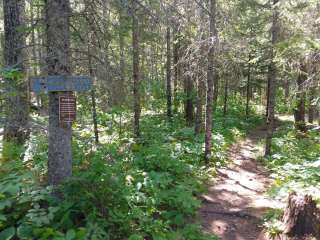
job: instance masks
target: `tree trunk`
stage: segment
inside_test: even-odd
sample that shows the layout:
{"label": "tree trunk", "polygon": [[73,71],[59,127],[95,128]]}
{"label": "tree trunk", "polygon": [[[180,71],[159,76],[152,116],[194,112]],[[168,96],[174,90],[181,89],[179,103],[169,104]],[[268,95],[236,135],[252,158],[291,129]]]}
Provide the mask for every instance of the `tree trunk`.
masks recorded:
{"label": "tree trunk", "polygon": [[268,105],[267,112],[268,110],[267,121],[267,134],[266,139],[265,156],[269,156],[271,153],[271,146],[274,128],[275,112],[274,112],[276,96],[276,83],[277,73],[276,64],[274,58],[274,49],[273,49],[275,45],[278,41],[279,30],[279,14],[277,4],[280,0],[273,0],[273,5],[274,5],[272,27],[272,41],[271,58],[271,62],[268,69],[268,99]]}
{"label": "tree trunk", "polygon": [[288,77],[285,82],[285,100],[287,104],[289,99],[290,93],[290,81]]}
{"label": "tree trunk", "polygon": [[195,133],[196,135],[200,134],[201,130],[202,132],[204,128],[203,115],[203,110],[205,94],[205,83],[203,78],[200,73],[200,75],[198,77],[198,90],[196,108],[196,114],[195,129]]}
{"label": "tree trunk", "polygon": [[[31,37],[32,53],[31,62],[35,64],[35,66],[33,66],[33,75],[36,76],[38,75],[38,67],[36,64],[38,59],[37,52],[36,34],[36,30],[34,26],[35,22],[35,10],[34,5],[35,4],[31,3],[30,8],[30,18],[32,30],[31,33]],[[37,110],[39,113],[40,115],[41,107],[41,100],[39,95],[37,94],[36,96]]]}
{"label": "tree trunk", "polygon": [[167,96],[167,115],[170,120],[172,117],[172,93],[171,74],[171,33],[170,26],[167,26],[166,38],[167,44],[167,59],[166,68],[167,86],[166,94]]}
{"label": "tree trunk", "polygon": [[[91,17],[95,15],[95,10],[94,10],[92,5],[88,4],[88,2],[85,2],[87,18],[88,23],[91,28],[88,32],[87,39],[88,44],[87,48],[88,48],[87,52],[88,58],[88,71],[91,78],[94,79],[96,75],[93,67],[92,56],[95,51],[93,51],[95,47],[94,32],[95,34],[94,23],[94,19]],[[92,113],[92,117],[94,132],[95,143],[98,144],[99,142],[99,134],[97,117],[96,100],[96,94],[94,86],[90,93],[91,97]]]}
{"label": "tree trunk", "polygon": [[208,60],[207,83],[207,92],[206,115],[206,119],[205,142],[205,161],[208,165],[211,158],[212,138],[212,127],[213,117],[212,119],[213,111],[214,89],[213,89],[215,80],[216,82],[215,65],[215,50],[216,46],[215,46],[218,42],[218,34],[216,26],[216,0],[210,0],[210,32],[211,42],[210,49],[208,55]]}
{"label": "tree trunk", "polygon": [[196,74],[197,74],[197,85],[198,83],[197,90],[196,112],[195,129],[195,135],[201,134],[199,133],[204,130],[203,112],[205,95],[206,86],[203,75],[202,74],[203,67],[205,64],[205,60],[204,58],[206,53],[205,48],[202,43],[205,41],[205,22],[204,10],[202,7],[198,7],[198,14],[201,22],[198,31],[200,43],[200,57],[198,70]]}
{"label": "tree trunk", "polygon": [[[213,99],[213,115],[216,111],[218,102],[219,92],[219,74],[215,69],[214,74],[214,82]],[[212,126],[213,128],[213,125]]]}
{"label": "tree trunk", "polygon": [[179,53],[180,47],[179,40],[177,34],[178,34],[176,29],[175,32],[175,37],[173,55],[174,53],[173,59],[174,63],[174,88],[173,92],[174,96],[174,112],[178,112],[179,105],[178,94],[178,83],[180,79],[180,70],[179,57]]}
{"label": "tree trunk", "polygon": [[139,25],[137,13],[137,0],[132,0],[132,37],[133,59],[133,84],[134,106],[134,133],[136,138],[140,137],[140,117],[141,113],[140,92],[140,82],[139,63],[140,59],[139,52]]}
{"label": "tree trunk", "polygon": [[[45,0],[46,22],[47,52],[47,69],[48,75],[71,75],[70,52],[70,33],[69,29],[70,5],[68,0],[63,1],[59,0]],[[57,185],[66,180],[67,178],[72,176],[72,146],[71,142],[72,138],[72,128],[71,124],[67,124],[61,125],[59,121],[59,96],[67,93],[55,92],[51,92],[49,95],[49,141],[48,164],[48,180],[50,185]]]}
{"label": "tree trunk", "polygon": [[187,125],[187,126],[191,127],[193,125],[194,119],[194,114],[193,95],[193,84],[191,76],[188,75],[188,73],[185,77],[184,83],[185,85],[185,99],[184,103],[185,107],[185,117]]}
{"label": "tree trunk", "polygon": [[294,237],[300,239],[307,236],[312,236],[316,238],[316,239],[320,239],[320,212],[317,208],[317,203],[313,200],[311,196],[299,196],[295,193],[290,193],[287,206],[284,215],[283,220],[285,227],[284,234],[290,237]]}
{"label": "tree trunk", "polygon": [[247,83],[246,90],[246,117],[250,116],[249,115],[250,101],[250,96],[251,80],[251,62],[250,64],[251,59],[251,55],[249,53],[248,69]]}
{"label": "tree trunk", "polygon": [[[96,102],[96,96],[94,86],[90,94],[91,96],[92,112],[92,116],[94,131],[95,141],[98,145],[99,141],[99,134],[97,117]],[[88,51],[88,65],[90,77],[93,79],[95,79],[95,75],[92,64],[92,58],[90,48],[93,46],[90,46],[90,42],[89,40]],[[91,37],[90,35],[89,37]]]}
{"label": "tree trunk", "polygon": [[[24,21],[25,1],[21,0],[3,0],[4,20],[4,62],[6,70],[12,72],[14,76],[6,79],[4,79],[5,87],[5,113],[4,142],[11,143],[19,145],[23,145],[29,136],[29,128],[28,124],[29,118],[29,92],[25,66],[24,67],[25,55],[24,51],[25,43],[25,32],[21,31],[24,27]],[[6,152],[4,144],[3,152]]]}
{"label": "tree trunk", "polygon": [[[266,93],[266,117],[268,117],[269,108],[270,100],[270,78],[268,74],[267,78],[267,82]],[[268,70],[270,73],[270,67],[269,65]]]}
{"label": "tree trunk", "polygon": [[224,92],[224,102],[223,115],[225,116],[227,115],[228,105],[228,90],[229,86],[228,85],[229,83],[228,76],[225,81]]}
{"label": "tree trunk", "polygon": [[313,124],[315,117],[315,113],[316,107],[314,103],[315,98],[316,94],[316,91],[314,87],[312,87],[309,92],[309,99],[308,116],[308,122],[311,124]]}
{"label": "tree trunk", "polygon": [[306,78],[306,69],[304,65],[304,63],[301,68],[301,73],[299,73],[299,75],[297,79],[298,91],[296,95],[297,99],[297,103],[296,107],[294,111],[295,125],[296,129],[297,129],[304,132],[305,130],[306,132],[305,112],[306,94],[304,89],[304,85]]}
{"label": "tree trunk", "polygon": [[[125,47],[125,43],[123,34],[120,29],[119,36],[119,42],[120,60],[120,74],[119,93],[119,102],[121,105],[124,104],[125,100],[126,92],[127,92],[125,87],[126,79],[126,75],[125,56],[125,50],[124,52]],[[122,26],[124,25],[123,21],[123,10],[121,9],[119,21],[120,21],[120,25]]]}

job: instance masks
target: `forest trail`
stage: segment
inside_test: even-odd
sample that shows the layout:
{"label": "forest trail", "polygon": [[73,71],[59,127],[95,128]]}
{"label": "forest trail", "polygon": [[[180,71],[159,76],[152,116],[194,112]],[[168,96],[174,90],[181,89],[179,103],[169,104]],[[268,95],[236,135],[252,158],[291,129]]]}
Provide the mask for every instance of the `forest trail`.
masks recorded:
{"label": "forest trail", "polygon": [[268,187],[273,182],[267,171],[257,162],[257,158],[262,155],[262,149],[258,142],[266,136],[266,126],[260,126],[250,132],[246,139],[232,146],[229,151],[229,156],[232,161],[228,166],[219,170],[217,180],[212,186],[209,186],[209,190],[207,194],[203,195],[203,204],[199,213],[204,230],[208,233],[217,235],[221,240],[267,240],[261,224],[261,219],[268,209],[284,206],[283,204],[266,197],[266,192]]}

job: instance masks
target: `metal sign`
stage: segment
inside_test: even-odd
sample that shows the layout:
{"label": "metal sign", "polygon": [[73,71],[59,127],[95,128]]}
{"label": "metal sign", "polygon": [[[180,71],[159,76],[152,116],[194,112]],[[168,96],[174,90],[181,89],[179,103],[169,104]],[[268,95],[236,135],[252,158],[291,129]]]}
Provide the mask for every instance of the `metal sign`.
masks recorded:
{"label": "metal sign", "polygon": [[59,121],[62,123],[71,123],[75,121],[76,119],[76,97],[73,95],[62,95],[60,96],[59,97]]}
{"label": "metal sign", "polygon": [[44,92],[70,92],[74,91],[81,92],[90,90],[92,88],[93,82],[91,78],[84,76],[62,76],[56,75],[58,76],[36,77],[31,78],[31,85],[32,91],[37,93]]}

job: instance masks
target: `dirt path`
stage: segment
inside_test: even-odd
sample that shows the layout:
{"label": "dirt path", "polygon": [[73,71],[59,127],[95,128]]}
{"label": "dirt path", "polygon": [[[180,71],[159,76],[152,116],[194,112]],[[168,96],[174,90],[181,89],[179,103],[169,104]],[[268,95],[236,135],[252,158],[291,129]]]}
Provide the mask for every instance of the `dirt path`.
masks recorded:
{"label": "dirt path", "polygon": [[202,224],[206,232],[214,234],[218,236],[223,240],[267,240],[261,225],[261,218],[268,209],[278,207],[284,204],[276,202],[268,198],[265,193],[272,181],[265,169],[256,162],[256,158],[262,153],[262,149],[259,149],[258,142],[265,137],[266,131],[266,127],[258,127],[251,132],[245,140],[232,146],[229,151],[230,158],[233,162],[228,166],[219,170],[218,178],[215,184],[209,188],[208,193],[203,196],[203,205],[199,212]]}

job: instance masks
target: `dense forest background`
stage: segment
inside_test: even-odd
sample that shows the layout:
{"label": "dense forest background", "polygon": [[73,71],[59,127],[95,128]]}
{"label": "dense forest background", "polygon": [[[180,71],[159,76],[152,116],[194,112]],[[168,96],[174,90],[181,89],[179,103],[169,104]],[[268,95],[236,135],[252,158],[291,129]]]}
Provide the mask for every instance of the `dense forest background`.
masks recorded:
{"label": "dense forest background", "polygon": [[[216,177],[219,169],[231,161],[228,151],[231,145],[246,137],[247,133],[259,126],[265,126],[266,137],[257,144],[264,150],[259,160],[273,175],[274,183],[268,192],[270,196],[284,201],[292,190],[312,196],[316,201],[320,200],[320,132],[320,78],[319,74],[320,44],[320,2],[315,0],[100,0],[4,0],[0,7],[1,46],[0,115],[0,239],[117,239],[194,240],[217,239],[212,235],[204,234],[196,217],[208,182]],[[60,126],[58,114],[58,93],[53,92],[36,94],[32,91],[31,77],[48,75],[89,76],[94,82],[91,91],[74,93],[77,98],[77,119],[72,125]],[[269,236],[276,236],[284,232],[280,221],[283,209],[271,209],[264,219]]]}

